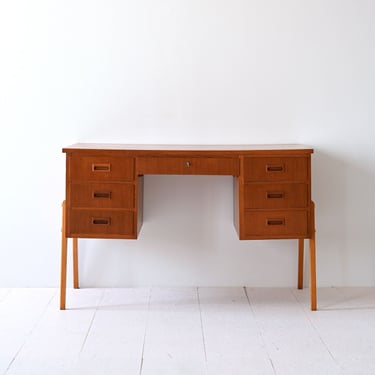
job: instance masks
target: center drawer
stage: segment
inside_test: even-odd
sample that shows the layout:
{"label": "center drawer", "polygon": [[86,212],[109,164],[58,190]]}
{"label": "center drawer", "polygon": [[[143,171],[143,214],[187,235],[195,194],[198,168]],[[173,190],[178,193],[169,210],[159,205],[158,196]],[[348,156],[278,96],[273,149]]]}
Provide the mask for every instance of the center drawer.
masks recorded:
{"label": "center drawer", "polygon": [[239,176],[239,158],[221,157],[143,157],[139,157],[136,162],[137,164],[136,168],[138,174],[154,174],[201,175],[230,175]]}

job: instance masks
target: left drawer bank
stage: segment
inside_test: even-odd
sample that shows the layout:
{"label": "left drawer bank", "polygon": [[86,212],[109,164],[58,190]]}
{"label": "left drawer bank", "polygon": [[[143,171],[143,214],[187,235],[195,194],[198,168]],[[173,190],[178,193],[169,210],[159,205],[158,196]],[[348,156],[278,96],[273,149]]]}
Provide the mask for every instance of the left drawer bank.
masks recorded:
{"label": "left drawer bank", "polygon": [[135,175],[135,157],[126,152],[113,152],[105,150],[64,150],[66,154],[66,236],[81,238],[116,238],[135,239],[141,225],[142,182],[143,178]]}

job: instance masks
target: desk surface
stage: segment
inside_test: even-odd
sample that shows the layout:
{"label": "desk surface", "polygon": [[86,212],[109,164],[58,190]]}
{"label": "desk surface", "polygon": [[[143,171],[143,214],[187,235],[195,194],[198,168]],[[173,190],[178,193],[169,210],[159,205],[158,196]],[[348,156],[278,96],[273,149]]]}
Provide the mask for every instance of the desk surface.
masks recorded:
{"label": "desk surface", "polygon": [[212,144],[209,145],[205,144],[200,145],[186,144],[117,144],[95,143],[77,143],[63,148],[63,152],[79,150],[121,150],[128,151],[126,150],[135,151],[196,151],[200,152],[211,151],[236,151],[234,152],[243,151],[278,151],[282,150],[291,151],[305,151],[309,153],[313,153],[313,148],[309,146],[298,144],[255,144],[251,145],[235,144],[216,145]]}

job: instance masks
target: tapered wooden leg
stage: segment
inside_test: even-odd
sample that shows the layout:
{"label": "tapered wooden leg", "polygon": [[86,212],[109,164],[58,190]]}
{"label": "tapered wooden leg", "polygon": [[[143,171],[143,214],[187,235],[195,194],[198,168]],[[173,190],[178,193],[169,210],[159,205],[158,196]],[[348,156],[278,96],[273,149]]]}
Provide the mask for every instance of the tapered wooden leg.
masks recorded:
{"label": "tapered wooden leg", "polygon": [[311,310],[315,311],[316,309],[317,311],[317,305],[316,284],[316,259],[315,238],[315,232],[310,240],[310,282],[311,304]]}
{"label": "tapered wooden leg", "polygon": [[312,224],[311,237],[309,241],[310,245],[310,284],[311,304],[311,310],[313,311],[317,310],[317,302],[316,279],[316,253],[315,230],[315,221],[314,204],[312,201],[311,206],[311,215],[312,221],[311,219]]}
{"label": "tapered wooden leg", "polygon": [[75,289],[78,289],[79,287],[78,267],[78,238],[73,238],[73,285]]}
{"label": "tapered wooden leg", "polygon": [[66,205],[65,200],[62,205],[62,230],[61,253],[61,268],[60,291],[60,308],[61,310],[65,310],[66,300],[66,283],[67,263],[67,246],[66,229],[65,225],[66,219],[65,221],[66,213]]}
{"label": "tapered wooden leg", "polygon": [[298,239],[298,289],[303,289],[303,285],[304,257],[304,239]]}

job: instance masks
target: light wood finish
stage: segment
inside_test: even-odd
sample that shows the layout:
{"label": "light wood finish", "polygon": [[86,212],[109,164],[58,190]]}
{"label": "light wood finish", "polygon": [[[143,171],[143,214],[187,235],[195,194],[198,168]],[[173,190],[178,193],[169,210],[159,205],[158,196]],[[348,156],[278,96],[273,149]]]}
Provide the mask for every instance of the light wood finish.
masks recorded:
{"label": "light wood finish", "polygon": [[60,284],[60,309],[64,310],[65,309],[66,301],[66,282],[67,260],[67,239],[65,234],[66,232],[66,201],[64,200],[62,204],[62,230],[61,253],[61,270],[60,277],[61,275]]}
{"label": "light wood finish", "polygon": [[73,238],[73,261],[74,287],[78,289],[78,238],[97,238],[136,239],[142,226],[143,196],[143,175],[148,174],[209,175],[232,175],[234,180],[234,224],[240,240],[281,239],[298,239],[298,289],[303,287],[303,239],[310,239],[310,267],[311,308],[316,310],[315,240],[314,207],[311,200],[311,156],[313,149],[300,145],[169,145],[123,145],[77,144],[62,149],[66,154],[66,202],[63,206],[63,225],[61,283],[61,308],[65,309],[66,277],[66,238]]}
{"label": "light wood finish", "polygon": [[303,238],[298,240],[298,283],[297,285],[298,289],[303,289],[303,274],[304,268],[303,270],[304,264],[304,240]]}
{"label": "light wood finish", "polygon": [[73,284],[75,289],[78,289],[79,287],[78,265],[78,238],[73,238]]}
{"label": "light wood finish", "polygon": [[317,303],[316,280],[316,253],[315,230],[315,206],[314,202],[311,202],[311,233],[309,242],[310,244],[310,288],[311,306],[311,310],[317,310]]}
{"label": "light wood finish", "polygon": [[[67,268],[67,256],[68,246],[66,234],[66,201],[64,200],[62,204],[62,238],[61,255],[60,292],[60,309],[64,311],[66,304],[66,290]],[[78,263],[78,238],[73,238],[73,285],[75,289],[79,288]]]}

